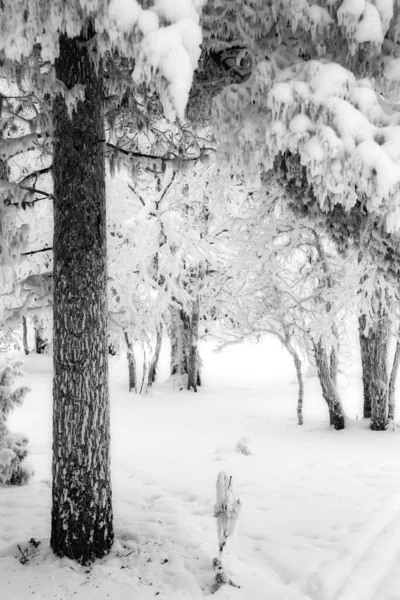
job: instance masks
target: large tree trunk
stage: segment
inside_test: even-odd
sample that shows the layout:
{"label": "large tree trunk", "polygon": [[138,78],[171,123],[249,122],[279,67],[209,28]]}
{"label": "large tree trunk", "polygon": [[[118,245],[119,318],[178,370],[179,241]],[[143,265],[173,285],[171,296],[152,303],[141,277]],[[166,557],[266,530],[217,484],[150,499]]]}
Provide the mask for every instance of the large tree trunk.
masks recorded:
{"label": "large tree trunk", "polygon": [[196,300],[193,302],[191,319],[190,320],[190,345],[188,351],[188,390],[193,389],[194,392],[197,392],[197,386],[200,385],[199,374],[199,354],[198,345],[199,329],[200,307],[199,297],[197,296]]}
{"label": "large tree trunk", "polygon": [[330,359],[321,340],[319,340],[314,346],[315,359],[323,395],[328,405],[330,416],[330,422],[336,430],[342,430],[345,426],[345,422],[341,402],[337,388],[331,376],[330,363]]}
{"label": "large tree trunk", "polygon": [[149,368],[148,383],[149,387],[155,382],[160,355],[162,342],[162,338],[163,326],[161,322],[157,328],[156,337],[156,342],[155,351]]}
{"label": "large tree trunk", "polygon": [[[392,367],[389,384],[388,403],[388,419],[394,420],[395,414],[395,391],[396,381],[400,363],[400,337],[397,338],[395,353],[393,361]],[[397,335],[400,336],[400,330]]]}
{"label": "large tree trunk", "polygon": [[85,564],[108,553],[113,541],[113,525],[110,468],[110,430],[107,349],[107,302],[106,211],[104,150],[103,69],[100,61],[96,64],[85,42],[95,34],[90,29],[74,40],[60,34],[60,55],[56,62],[56,76],[70,90],[77,84],[84,84],[85,100],[79,102],[70,117],[63,97],[57,95],[53,103],[54,130],[54,152],[53,165],[54,187],[54,336],[53,423],[53,468],[51,546],[57,555],[65,556]]}
{"label": "large tree trunk", "polygon": [[130,393],[132,391],[137,392],[137,383],[136,362],[132,343],[130,339],[127,331],[125,331],[124,335],[127,347],[128,370],[129,378],[128,385]]}

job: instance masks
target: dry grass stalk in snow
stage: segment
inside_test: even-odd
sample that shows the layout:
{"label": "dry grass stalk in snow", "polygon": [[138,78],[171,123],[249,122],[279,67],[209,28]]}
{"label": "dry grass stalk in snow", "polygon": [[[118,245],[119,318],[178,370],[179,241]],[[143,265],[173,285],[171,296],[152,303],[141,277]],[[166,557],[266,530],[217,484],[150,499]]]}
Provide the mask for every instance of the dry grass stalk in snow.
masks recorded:
{"label": "dry grass stalk in snow", "polygon": [[234,492],[232,476],[228,476],[225,472],[220,472],[217,478],[216,488],[217,494],[217,502],[214,508],[214,515],[217,519],[217,526],[219,550],[219,557],[213,559],[213,566],[216,572],[216,579],[212,587],[212,593],[215,593],[223,584],[227,583],[234,587],[239,587],[231,580],[223,569],[222,558],[224,549],[228,538],[234,538],[237,532],[238,526],[242,511],[242,505],[240,499],[236,497]]}

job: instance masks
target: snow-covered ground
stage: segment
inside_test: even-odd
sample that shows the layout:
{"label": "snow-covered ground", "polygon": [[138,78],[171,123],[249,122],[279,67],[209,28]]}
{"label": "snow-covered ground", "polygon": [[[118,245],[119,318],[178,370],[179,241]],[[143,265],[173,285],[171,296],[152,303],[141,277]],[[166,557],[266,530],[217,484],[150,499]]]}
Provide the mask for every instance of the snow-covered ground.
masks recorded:
{"label": "snow-covered ground", "polygon": [[[9,428],[30,434],[30,459],[37,473],[26,487],[0,487],[0,596],[2,600],[37,598],[53,599],[174,600],[194,600],[208,595],[213,579],[212,560],[217,554],[216,522],[213,516],[216,477],[221,469],[232,475],[244,509],[236,540],[228,541],[225,568],[240,589],[224,586],[216,594],[217,598],[244,600],[398,600],[400,596],[400,439],[397,431],[371,432],[364,421],[354,419],[363,412],[359,366],[354,362],[339,384],[349,419],[347,429],[338,433],[329,429],[327,410],[316,378],[307,378],[303,428],[296,425],[296,384],[292,361],[274,340],[260,344],[233,346],[217,355],[209,342],[200,345],[204,363],[204,385],[198,394],[174,391],[166,381],[168,373],[167,346],[163,352],[159,383],[151,394],[141,397],[127,393],[127,367],[125,358],[111,358],[112,466],[116,541],[111,555],[89,567],[81,567],[69,560],[54,558],[49,547],[51,491],[51,358],[31,354],[25,361],[25,382],[33,388],[22,409],[15,410]],[[235,444],[243,437],[249,438],[250,456],[236,453]],[[23,566],[18,546],[28,549],[29,561]],[[28,542],[32,538],[41,542],[37,550]]]}

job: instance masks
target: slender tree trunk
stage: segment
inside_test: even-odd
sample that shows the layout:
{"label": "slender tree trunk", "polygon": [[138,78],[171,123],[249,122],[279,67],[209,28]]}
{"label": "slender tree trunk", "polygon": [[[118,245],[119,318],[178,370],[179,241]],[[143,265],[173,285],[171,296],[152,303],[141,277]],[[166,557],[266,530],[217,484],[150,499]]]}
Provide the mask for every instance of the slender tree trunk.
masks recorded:
{"label": "slender tree trunk", "polygon": [[364,316],[359,319],[360,335],[360,342],[362,361],[364,396],[364,418],[368,413],[370,407],[371,425],[371,430],[386,430],[387,421],[389,381],[388,372],[388,347],[390,335],[390,323],[389,316],[381,300],[381,290],[377,289],[372,302],[373,321],[367,332],[365,328],[366,321]]}
{"label": "slender tree trunk", "polygon": [[[318,373],[324,396],[329,408],[330,422],[336,429],[342,429],[344,426],[344,418],[342,423],[342,419],[335,414],[334,406],[337,398],[339,402],[340,409],[339,413],[341,414],[341,406],[337,388],[338,360],[339,333],[335,322],[332,327],[332,332],[336,339],[337,347],[332,347],[330,352],[329,359],[326,355],[326,351],[321,341],[319,342],[320,346],[314,348],[317,364]],[[314,231],[316,246],[323,270],[326,276],[328,289],[334,288],[334,281],[332,276],[330,267],[321,238],[317,231]],[[331,310],[331,304],[328,300],[326,303],[326,311],[328,314]],[[320,358],[321,362],[318,366],[317,353]],[[325,368],[325,356],[327,360],[327,372]],[[326,380],[326,372],[329,377]]]}
{"label": "slender tree trunk", "polygon": [[129,376],[129,392],[133,391],[136,392],[137,388],[136,360],[135,359],[133,347],[132,343],[130,339],[127,331],[125,330],[124,335],[127,347],[128,370]]}
{"label": "slender tree trunk", "polygon": [[297,409],[298,425],[303,425],[303,409],[304,389],[304,385],[302,373],[302,364],[299,356],[297,352],[291,343],[289,335],[287,335],[285,339],[279,338],[284,343],[286,347],[293,359],[296,371],[296,375],[298,384],[298,398]]}
{"label": "slender tree trunk", "polygon": [[29,347],[27,337],[27,321],[26,316],[24,316],[22,317],[23,337],[23,344],[25,355],[29,355]]}
{"label": "slender tree trunk", "polygon": [[103,70],[100,60],[96,66],[85,43],[95,34],[90,28],[75,39],[60,34],[60,54],[56,62],[56,76],[70,90],[77,84],[84,84],[85,101],[79,101],[70,116],[63,97],[57,95],[53,102],[54,141],[53,175],[54,179],[54,368],[53,393],[53,468],[51,546],[57,555],[65,556],[85,564],[108,553],[113,542],[113,524],[110,467],[110,429],[108,384],[106,215],[104,145]]}
{"label": "slender tree trunk", "polygon": [[38,317],[34,317],[34,321],[35,343],[35,350],[37,354],[44,354],[47,344],[47,339],[45,339],[44,334],[45,331],[42,319]]}
{"label": "slender tree trunk", "polygon": [[303,425],[303,408],[304,390],[304,386],[301,368],[301,361],[299,357],[295,354],[293,358],[295,366],[297,379],[298,383],[298,400],[297,407],[298,425]]}
{"label": "slender tree trunk", "polygon": [[193,306],[192,315],[190,316],[182,309],[180,309],[175,306],[171,306],[170,311],[171,318],[170,327],[171,351],[171,375],[178,375],[180,380],[179,384],[181,389],[187,388],[197,391],[197,387],[201,385],[200,368],[200,359],[198,351],[199,304],[196,300]]}
{"label": "slender tree trunk", "polygon": [[371,388],[371,429],[379,431],[386,429],[388,417],[388,392],[389,388],[388,365],[388,345],[390,333],[390,325],[388,315],[381,310],[380,315],[377,321],[373,326],[374,331],[373,336],[374,341],[371,359],[371,365],[373,368],[370,384]]}
{"label": "slender tree trunk", "polygon": [[197,392],[197,387],[199,384],[199,356],[198,343],[199,329],[200,307],[199,295],[193,303],[191,319],[190,320],[190,345],[188,351],[188,390],[193,389],[194,392]]}
{"label": "slender tree trunk", "polygon": [[396,345],[395,353],[392,366],[389,384],[388,403],[388,418],[394,421],[395,415],[395,391],[396,381],[400,363],[400,331],[399,329]]}
{"label": "slender tree trunk", "polygon": [[336,387],[337,386],[338,372],[338,363],[339,365],[337,348],[333,347],[331,348],[330,357],[330,366],[329,364],[330,370],[330,375],[332,380]]}
{"label": "slender tree trunk", "polygon": [[314,350],[318,374],[323,394],[328,406],[330,414],[330,421],[336,430],[344,429],[345,423],[341,402],[337,388],[331,376],[330,367],[330,361],[325,348],[321,340],[319,340],[318,343],[314,344]]}
{"label": "slender tree trunk", "polygon": [[145,349],[143,346],[143,360],[142,379],[140,389],[140,394],[144,394],[147,390],[147,380],[148,382],[147,373],[148,367],[147,354]]}
{"label": "slender tree trunk", "polygon": [[371,418],[371,408],[372,400],[371,383],[370,381],[372,373],[371,357],[372,353],[372,338],[369,337],[366,331],[366,318],[364,314],[358,318],[359,326],[359,336],[361,357],[362,369],[363,393],[363,418]]}
{"label": "slender tree trunk", "polygon": [[149,388],[154,382],[156,378],[161,349],[162,342],[162,338],[163,326],[161,322],[157,329],[156,336],[156,342],[155,351],[149,368],[148,383]]}
{"label": "slender tree trunk", "polygon": [[186,382],[188,370],[188,341],[190,329],[190,324],[189,319],[181,308],[174,306],[170,306],[170,329],[171,351],[171,376],[177,376],[181,380],[179,384],[182,388],[186,387]]}

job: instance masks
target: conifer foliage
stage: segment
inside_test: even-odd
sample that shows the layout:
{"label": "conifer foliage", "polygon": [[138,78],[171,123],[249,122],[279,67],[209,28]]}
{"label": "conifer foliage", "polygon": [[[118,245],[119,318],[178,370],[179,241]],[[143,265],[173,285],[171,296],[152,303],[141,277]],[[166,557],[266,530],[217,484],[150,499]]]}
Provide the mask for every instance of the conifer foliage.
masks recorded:
{"label": "conifer foliage", "polygon": [[[157,0],[151,10],[144,10],[136,0],[126,1],[96,2],[85,0],[19,0],[15,3],[0,2],[0,75],[10,83],[26,81],[29,94],[41,99],[47,107],[48,121],[34,124],[31,132],[20,136],[9,134],[1,140],[0,158],[7,159],[14,154],[27,151],[41,140],[51,138],[54,143],[54,161],[52,167],[54,186],[54,328],[53,496],[51,545],[55,553],[85,564],[108,553],[113,541],[113,528],[109,447],[110,442],[107,352],[107,274],[105,176],[105,85],[104,64],[114,54],[135,61],[136,69],[128,84],[114,72],[108,77],[116,97],[144,81],[149,88],[157,85],[161,101],[170,118],[183,117],[193,75],[200,53],[201,32],[197,10],[200,6],[189,1],[182,7]],[[9,202],[20,206],[20,181],[0,181],[0,190],[15,196]]]}
{"label": "conifer foliage", "polygon": [[12,434],[8,429],[7,424],[7,420],[11,412],[17,407],[21,406],[26,394],[31,390],[25,386],[14,388],[14,384],[15,378],[23,375],[22,366],[22,362],[17,361],[7,364],[0,372],[0,483],[5,484],[13,484],[20,485],[28,482],[33,473],[32,469],[27,464],[23,462],[27,455],[27,450],[28,438],[22,434]]}

